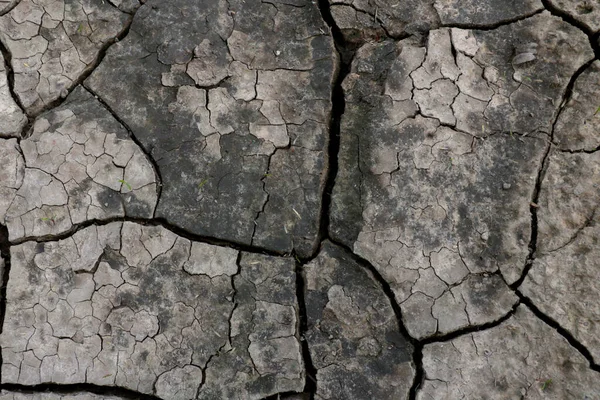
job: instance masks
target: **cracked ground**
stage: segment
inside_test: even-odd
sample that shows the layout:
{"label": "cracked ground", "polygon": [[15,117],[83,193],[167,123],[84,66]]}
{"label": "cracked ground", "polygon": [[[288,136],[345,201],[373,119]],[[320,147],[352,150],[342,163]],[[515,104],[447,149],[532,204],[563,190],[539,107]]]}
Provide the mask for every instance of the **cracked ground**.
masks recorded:
{"label": "cracked ground", "polygon": [[585,0],[0,0],[0,400],[240,399],[259,400],[600,399],[600,2]]}

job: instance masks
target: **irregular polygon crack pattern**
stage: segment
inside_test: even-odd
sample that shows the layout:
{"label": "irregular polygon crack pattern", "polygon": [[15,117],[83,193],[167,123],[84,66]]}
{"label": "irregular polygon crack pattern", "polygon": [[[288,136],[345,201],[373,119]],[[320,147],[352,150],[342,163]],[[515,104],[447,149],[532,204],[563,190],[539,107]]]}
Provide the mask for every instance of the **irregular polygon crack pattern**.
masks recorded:
{"label": "irregular polygon crack pattern", "polygon": [[[207,364],[206,386],[232,389],[243,398],[256,399],[281,391],[301,391],[304,385],[303,369],[297,333],[293,261],[243,254],[240,273],[237,264],[239,251],[190,241],[160,227],[116,222],[106,225],[88,227],[63,240],[43,243],[27,242],[11,248],[12,264],[6,302],[5,328],[0,340],[2,348],[2,382],[33,386],[45,383],[69,384],[86,383],[103,386],[115,386],[168,399],[196,399]],[[230,394],[213,392],[207,397],[228,399]]]}
{"label": "irregular polygon crack pattern", "polygon": [[19,136],[23,127],[24,127],[27,122],[27,118],[13,98],[10,90],[8,78],[8,72],[5,65],[5,59],[0,52],[0,137]]}
{"label": "irregular polygon crack pattern", "polygon": [[423,350],[424,384],[417,394],[417,399],[475,398],[498,399],[514,398],[539,399],[595,399],[600,391],[600,374],[590,369],[587,360],[580,354],[558,333],[535,316],[529,309],[521,305],[512,317],[498,326],[487,330],[461,336],[448,342],[442,342],[426,345]]}
{"label": "irregular polygon crack pattern", "polygon": [[574,154],[555,152],[550,155],[548,167],[540,196],[538,214],[539,226],[537,247],[539,252],[525,280],[519,290],[532,301],[537,308],[555,321],[588,349],[596,364],[600,364],[600,306],[597,300],[600,289],[600,209],[600,153],[588,154],[584,153]]}
{"label": "irregular polygon crack pattern", "polygon": [[343,249],[325,241],[316,259],[304,266],[308,331],[305,336],[308,343],[312,361],[317,371],[317,386],[316,399],[407,399],[415,374],[415,367],[412,361],[412,346],[399,330],[399,323],[388,299],[374,277],[359,265]]}
{"label": "irregular polygon crack pattern", "polygon": [[598,32],[600,29],[600,5],[597,1],[589,0],[547,0],[550,5],[560,12],[565,14],[585,27],[591,32]]}
{"label": "irregular polygon crack pattern", "polygon": [[78,393],[63,394],[55,393],[31,393],[2,390],[0,393],[0,400],[123,400],[123,398],[109,395],[101,395],[90,393],[86,393],[82,392]]}
{"label": "irregular polygon crack pattern", "polygon": [[199,399],[258,399],[284,392],[301,392],[305,384],[305,372],[298,335],[298,306],[295,292],[290,289],[295,287],[295,261],[291,258],[275,258],[257,254],[242,253],[240,261],[240,273],[233,278],[235,290],[235,306],[230,319],[231,330],[229,343],[212,358],[206,370],[206,382],[199,392]]}
{"label": "irregular polygon crack pattern", "polygon": [[30,137],[20,141],[23,157],[19,154],[15,140],[5,140],[2,145],[7,151],[1,157],[7,159],[6,166],[11,166],[0,174],[0,192],[6,195],[0,199],[0,217],[7,225],[11,241],[28,237],[64,233],[77,224],[90,220],[99,220],[123,216],[152,218],[157,200],[156,177],[151,163],[125,130],[97,100],[82,87],[77,87],[61,106],[38,117],[35,122]]}
{"label": "irregular polygon crack pattern", "polygon": [[291,6],[282,2],[202,1],[179,0],[170,2],[148,1],[137,11],[128,37],[110,49],[102,63],[85,83],[109,105],[129,127],[158,164],[164,185],[156,215],[193,233],[282,252],[296,251],[303,257],[316,251],[322,193],[325,177],[327,140],[331,106],[331,88],[337,62],[332,40],[315,4],[307,0]]}
{"label": "irregular polygon crack pattern", "polygon": [[29,114],[36,114],[54,101],[65,96],[87,69],[93,65],[104,45],[119,35],[124,29],[130,17],[102,0],[59,0],[50,2],[39,0],[22,0],[14,9],[0,18],[0,38],[12,55],[12,68],[14,72],[14,91]]}
{"label": "irregular polygon crack pattern", "polygon": [[421,34],[440,25],[439,18],[433,6],[433,0],[410,0],[406,1],[384,0],[363,1],[357,0],[329,0],[331,13],[345,40],[350,43],[362,42],[366,39],[373,39],[378,40],[386,36],[398,38],[411,34]]}
{"label": "irregular polygon crack pattern", "polygon": [[600,79],[600,61],[595,61],[579,76],[575,82],[571,95],[560,115],[556,123],[554,131],[554,141],[560,149],[570,151],[593,151],[600,148],[600,114],[597,90]]}
{"label": "irregular polygon crack pattern", "polygon": [[[544,13],[494,30],[437,29],[430,32],[426,48],[412,39],[364,45],[357,53],[351,72],[343,83],[346,97],[346,111],[342,119],[339,172],[333,192],[331,215],[331,235],[372,263],[390,285],[402,310],[406,327],[412,336],[422,338],[496,321],[510,312],[518,297],[506,286],[518,280],[524,268],[531,231],[530,204],[553,122],[572,74],[593,57],[586,35],[557,18]],[[524,39],[537,56],[528,63],[516,64],[514,58],[519,54]],[[555,56],[558,47],[570,56]]]}
{"label": "irregular polygon crack pattern", "polygon": [[529,16],[544,9],[543,3],[539,0],[449,0],[435,0],[434,6],[438,13],[442,24],[446,25],[485,26],[491,26]]}

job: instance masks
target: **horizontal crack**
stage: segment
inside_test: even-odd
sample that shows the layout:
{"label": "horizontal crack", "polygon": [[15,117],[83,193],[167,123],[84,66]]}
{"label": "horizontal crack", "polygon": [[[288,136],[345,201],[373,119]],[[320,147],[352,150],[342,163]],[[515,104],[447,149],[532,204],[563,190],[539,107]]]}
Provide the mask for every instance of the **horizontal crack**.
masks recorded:
{"label": "horizontal crack", "polygon": [[80,384],[53,384],[55,383],[27,386],[29,385],[11,384],[0,384],[0,390],[4,390],[27,394],[42,393],[51,392],[57,394],[71,395],[77,393],[86,392],[104,396],[116,396],[124,399],[147,400],[160,400],[160,398],[152,395],[149,395],[123,388],[102,386],[84,383]]}
{"label": "horizontal crack", "polygon": [[131,222],[148,226],[160,226],[179,236],[183,237],[191,241],[204,243],[217,246],[232,248],[236,250],[251,253],[268,255],[274,257],[280,257],[289,258],[291,255],[281,252],[277,252],[260,247],[221,239],[207,236],[197,235],[177,226],[173,225],[163,218],[137,218],[124,216],[126,217],[117,217],[100,220],[92,219],[79,224],[73,225],[73,227],[64,233],[52,235],[47,235],[36,237],[26,237],[11,241],[9,245],[16,245],[32,241],[40,243],[62,240],[70,237],[77,232],[91,226],[103,226],[115,222]]}

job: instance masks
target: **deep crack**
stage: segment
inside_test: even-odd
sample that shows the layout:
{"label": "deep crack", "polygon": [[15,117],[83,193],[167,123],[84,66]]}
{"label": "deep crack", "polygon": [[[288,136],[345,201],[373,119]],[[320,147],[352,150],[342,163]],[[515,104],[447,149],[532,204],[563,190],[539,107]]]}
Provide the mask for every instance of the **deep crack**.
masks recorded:
{"label": "deep crack", "polygon": [[140,400],[162,400],[158,397],[145,394],[131,390],[117,387],[108,387],[85,383],[75,384],[48,384],[32,385],[10,384],[0,384],[0,390],[5,390],[25,394],[30,394],[51,392],[55,394],[64,395],[75,394],[83,392],[87,392],[102,396],[112,396],[119,397],[123,399]]}
{"label": "deep crack", "polygon": [[332,107],[329,128],[328,163],[327,176],[323,192],[321,209],[322,209],[319,231],[319,243],[330,237],[329,232],[331,200],[339,165],[338,159],[340,147],[341,121],[343,115],[345,111],[345,98],[342,86],[343,81],[350,71],[353,58],[358,46],[354,44],[350,44],[345,40],[341,31],[335,22],[331,13],[329,0],[319,0],[318,6],[323,19],[329,27],[333,38],[338,56],[338,63],[337,72],[332,89],[331,102],[332,100]]}
{"label": "deep crack", "polygon": [[88,220],[82,223],[73,225],[71,229],[61,234],[32,237],[24,237],[7,243],[11,245],[16,245],[31,241],[41,243],[59,241],[71,237],[77,232],[91,226],[103,226],[115,222],[131,222],[147,226],[160,226],[174,233],[191,241],[204,243],[216,246],[232,248],[236,250],[251,253],[268,255],[274,257],[288,257],[288,255],[263,248],[242,243],[235,242],[207,236],[198,235],[172,224],[163,218],[154,218],[153,219],[128,217],[116,217],[99,220],[96,219]]}
{"label": "deep crack", "polygon": [[542,189],[542,185],[549,162],[549,158],[552,148],[554,137],[555,127],[562,112],[568,103],[572,95],[574,86],[578,78],[595,60],[591,60],[584,64],[574,73],[566,87],[559,109],[553,122],[548,143],[537,175],[536,182],[532,198],[530,203],[531,223],[531,232],[530,241],[528,247],[529,251],[525,262],[525,266],[521,275],[517,281],[509,285],[511,289],[515,290],[523,283],[529,272],[537,255],[538,229],[538,219],[539,197]]}
{"label": "deep crack", "polygon": [[594,361],[591,352],[567,330],[564,328],[556,321],[541,311],[528,297],[524,295],[517,289],[515,293],[519,296],[521,303],[527,306],[530,311],[539,319],[554,329],[560,335],[585,358],[589,362],[589,366],[593,371],[600,372],[600,365],[594,363]]}
{"label": "deep crack", "polygon": [[317,370],[314,366],[310,353],[308,342],[305,336],[308,331],[308,322],[305,299],[306,287],[304,273],[303,264],[297,261],[296,264],[296,295],[298,303],[299,324],[298,333],[302,351],[302,355],[305,366],[305,383],[304,392],[309,395],[310,400],[314,400],[317,390]]}
{"label": "deep crack", "polygon": [[600,59],[600,44],[598,40],[600,36],[600,32],[594,32],[572,16],[566,12],[558,8],[551,4],[550,0],[541,0],[542,3],[545,9],[549,11],[553,15],[561,18],[561,19],[569,24],[574,26],[579,29],[587,35],[589,39],[590,43],[595,55],[595,59]]}

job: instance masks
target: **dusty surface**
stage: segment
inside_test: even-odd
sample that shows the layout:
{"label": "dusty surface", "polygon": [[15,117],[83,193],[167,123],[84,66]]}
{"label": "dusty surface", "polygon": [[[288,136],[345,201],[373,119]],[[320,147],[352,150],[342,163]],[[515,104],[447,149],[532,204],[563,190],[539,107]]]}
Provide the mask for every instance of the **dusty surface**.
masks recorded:
{"label": "dusty surface", "polygon": [[600,399],[600,210],[599,20],[599,6],[594,1],[310,0],[201,0],[0,0],[0,399],[46,400],[145,399],[446,399],[451,398]]}

